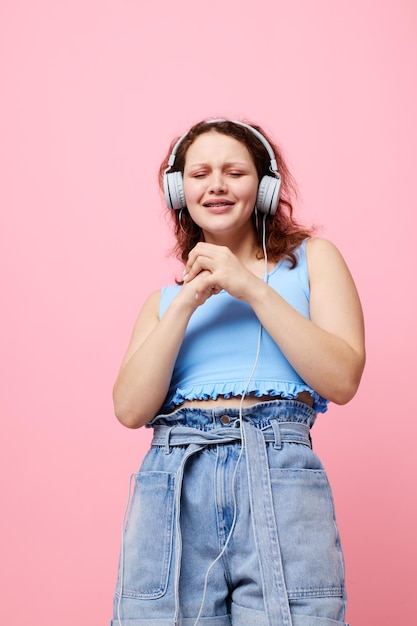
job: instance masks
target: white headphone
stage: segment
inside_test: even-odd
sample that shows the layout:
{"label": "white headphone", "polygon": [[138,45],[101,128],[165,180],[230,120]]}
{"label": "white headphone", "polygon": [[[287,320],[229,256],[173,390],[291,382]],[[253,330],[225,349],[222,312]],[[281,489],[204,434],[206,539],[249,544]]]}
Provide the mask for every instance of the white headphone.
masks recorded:
{"label": "white headphone", "polygon": [[[274,215],[277,209],[281,184],[281,177],[278,171],[275,155],[271,146],[263,135],[254,128],[249,125],[239,121],[223,119],[214,119],[207,121],[208,124],[212,123],[228,121],[248,129],[259,139],[266,149],[270,158],[270,170],[273,174],[273,176],[266,175],[262,177],[258,187],[256,206],[259,211],[267,215]],[[187,135],[188,131],[181,136],[174,146],[168,161],[168,166],[164,173],[163,177],[164,191],[166,203],[169,209],[179,210],[186,207],[185,197],[182,174],[180,171],[170,172],[170,170],[174,164],[178,148]]]}

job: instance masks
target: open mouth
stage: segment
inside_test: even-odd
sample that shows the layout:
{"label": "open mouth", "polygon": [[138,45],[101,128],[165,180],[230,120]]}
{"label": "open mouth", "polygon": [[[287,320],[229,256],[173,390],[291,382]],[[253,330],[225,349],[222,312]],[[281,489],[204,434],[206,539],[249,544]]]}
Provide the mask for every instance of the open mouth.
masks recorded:
{"label": "open mouth", "polygon": [[219,202],[207,202],[202,205],[208,208],[218,208],[228,206],[233,206],[234,203],[230,201],[223,201]]}

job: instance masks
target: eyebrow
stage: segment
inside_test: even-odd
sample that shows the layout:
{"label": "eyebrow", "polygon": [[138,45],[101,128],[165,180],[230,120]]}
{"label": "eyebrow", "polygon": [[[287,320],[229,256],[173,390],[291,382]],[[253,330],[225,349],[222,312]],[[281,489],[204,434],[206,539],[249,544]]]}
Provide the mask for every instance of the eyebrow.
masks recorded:
{"label": "eyebrow", "polygon": [[[223,167],[242,167],[247,168],[249,167],[247,163],[243,162],[238,162],[232,161],[234,162],[227,162],[223,164]],[[201,167],[210,167],[210,165],[211,164],[202,162],[203,163],[192,163],[188,165],[184,166],[188,168]]]}

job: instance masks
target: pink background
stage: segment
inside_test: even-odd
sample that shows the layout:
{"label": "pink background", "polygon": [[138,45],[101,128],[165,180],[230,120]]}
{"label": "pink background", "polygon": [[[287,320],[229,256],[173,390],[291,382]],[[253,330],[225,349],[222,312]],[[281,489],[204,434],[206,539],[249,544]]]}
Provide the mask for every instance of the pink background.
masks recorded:
{"label": "pink background", "polygon": [[137,313],[149,291],[173,280],[176,264],[165,257],[171,242],[156,181],[156,172],[171,139],[207,115],[237,117],[259,122],[283,145],[302,192],[301,220],[323,226],[321,234],[336,242],[347,260],[360,290],[366,317],[368,360],[360,393],[347,407],[332,407],[313,430],[315,445],[327,468],[333,487],[346,556],[350,622],[357,626],[415,624],[416,504],[416,425],[413,397],[416,344],[416,94],[417,4],[411,0],[296,0],[143,2],[139,0],[2,0],[0,7],[0,78],[1,330],[1,578],[2,600],[0,622],[23,626],[101,626],[109,622],[117,562],[120,531],[129,473],[137,468],[149,440],[149,432],[124,429],[112,415],[111,388]]}

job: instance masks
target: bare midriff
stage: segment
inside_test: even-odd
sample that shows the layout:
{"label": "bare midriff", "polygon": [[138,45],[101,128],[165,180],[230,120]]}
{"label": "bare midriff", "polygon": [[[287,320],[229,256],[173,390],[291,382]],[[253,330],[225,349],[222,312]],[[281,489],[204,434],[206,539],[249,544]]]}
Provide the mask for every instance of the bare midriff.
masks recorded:
{"label": "bare midriff", "polygon": [[[219,396],[216,400],[212,399],[202,400],[186,400],[179,406],[176,408],[187,407],[213,408],[216,407],[241,407],[241,398],[240,396],[228,398],[224,398],[223,396]],[[286,399],[279,396],[271,396],[267,395],[259,397],[252,395],[248,395],[243,400],[242,407],[250,406],[255,404],[277,400],[284,400]],[[311,407],[313,404],[313,399],[311,395],[308,391],[302,391],[293,399],[306,404]]]}

